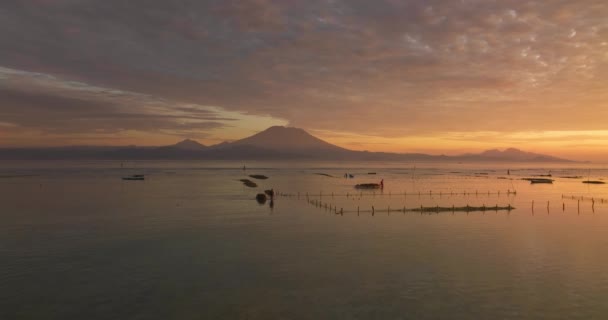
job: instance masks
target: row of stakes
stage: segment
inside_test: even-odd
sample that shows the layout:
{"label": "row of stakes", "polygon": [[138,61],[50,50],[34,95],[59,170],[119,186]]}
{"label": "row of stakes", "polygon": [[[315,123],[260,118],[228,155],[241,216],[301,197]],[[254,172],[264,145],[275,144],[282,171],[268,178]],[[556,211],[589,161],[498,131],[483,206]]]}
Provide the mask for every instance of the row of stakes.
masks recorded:
{"label": "row of stakes", "polygon": [[[425,207],[421,205],[420,208],[415,208],[407,209],[405,206],[401,209],[391,209],[390,205],[386,210],[378,209],[377,211],[374,206],[371,206],[371,210],[361,210],[358,205],[356,212],[359,216],[360,213],[370,213],[374,216],[376,212],[386,212],[390,215],[391,212],[418,212],[422,214],[426,212],[430,213],[449,212],[453,213],[457,211],[461,212],[488,211],[494,211],[505,210],[510,211],[516,209],[510,205],[503,207],[497,205],[493,207],[489,207],[484,205],[480,207],[473,207],[468,205],[464,207],[455,207],[455,204],[451,207],[441,207],[437,206],[433,207]],[[318,200],[313,200],[307,199],[308,203],[318,208],[323,208],[327,211],[332,212],[332,210],[335,214],[342,215],[346,212],[354,213],[356,211],[346,211],[342,208],[338,209],[337,205],[334,205],[322,202]]]}
{"label": "row of stakes", "polygon": [[[376,210],[374,206],[371,206],[371,210],[361,210],[359,206],[358,206],[356,211],[358,215],[362,212],[372,213],[373,216],[377,212],[386,212],[390,215],[391,211],[395,212],[420,212],[421,214],[425,212],[437,212],[435,213],[450,211],[453,213],[457,211],[464,211],[468,212],[477,211],[494,211],[505,210],[510,211],[516,209],[509,204],[507,207],[500,207],[497,205],[493,207],[487,207],[485,204],[480,207],[472,207],[468,205],[464,207],[455,207],[453,204],[452,207],[439,207],[438,205],[434,207],[425,207],[421,205],[420,208],[407,209],[405,206],[401,209],[393,209],[392,211],[390,206],[385,210]],[[312,205],[319,208],[323,208],[327,211],[328,210],[337,214],[343,215],[345,210],[341,207],[339,211],[336,205],[324,203],[318,200],[313,200],[307,199],[307,202]],[[550,213],[550,201],[547,201],[547,212]],[[580,200],[578,200],[577,210],[580,214]],[[536,202],[532,201],[532,213],[534,213],[535,203]],[[595,202],[592,202],[592,212],[595,212]],[[562,203],[562,212],[566,209],[565,203]],[[354,211],[345,211],[347,212],[356,212]]]}
{"label": "row of stakes", "polygon": [[[379,193],[373,192],[371,195],[372,197],[381,196],[386,196],[390,197],[394,195],[407,197],[408,195],[421,197],[422,196],[427,196],[432,197],[433,195],[442,197],[443,196],[460,196],[458,195],[468,196],[472,195],[479,196],[488,195],[486,196],[494,195],[498,195],[505,194],[509,196],[518,194],[516,190],[507,190],[506,193],[501,193],[501,191],[493,192],[480,192],[476,190],[475,192],[471,192],[463,191],[462,193],[450,191],[451,192],[444,192],[442,191],[433,193],[433,191],[429,191],[428,193],[419,191],[417,192],[409,192],[405,191],[402,193],[394,193],[394,194],[390,191],[387,193]],[[334,198],[335,197],[344,197],[348,198],[352,197],[356,199],[357,195],[360,200],[364,195],[368,195],[370,194],[361,192],[357,193],[336,194],[332,192],[331,194],[325,194],[324,195],[322,191],[317,194],[313,194],[305,193],[305,196],[307,199],[311,197],[317,197],[321,198],[325,196]],[[294,197],[294,194],[276,194],[286,197]],[[299,191],[297,194],[297,198],[300,199],[301,195]]]}
{"label": "row of stakes", "polygon": [[[371,210],[363,210],[358,206],[356,211],[358,215],[366,212],[375,215],[375,212],[386,212],[390,215],[391,212],[420,212],[421,214],[425,212],[436,212],[436,213],[449,211],[453,212],[460,211],[464,212],[483,211],[491,211],[508,210],[509,212],[515,208],[510,205],[504,207],[500,207],[497,205],[493,207],[489,207],[484,205],[480,207],[473,207],[468,205],[465,207],[457,207],[453,204],[452,207],[441,207],[437,206],[433,207],[425,207],[421,205],[420,208],[415,208],[407,209],[405,206],[401,209],[393,209],[392,211],[390,206],[385,210],[380,209],[376,210],[374,206],[371,206]],[[332,211],[336,214],[342,215],[346,212],[355,212],[354,210],[350,211],[346,211],[342,208],[338,209],[337,205],[333,205],[330,203],[323,203],[322,201],[314,199],[311,200],[308,194],[306,196],[306,201],[310,204],[318,208],[323,208],[327,211],[332,212]]]}
{"label": "row of stakes", "polygon": [[601,203],[608,203],[608,199],[599,198],[591,197],[578,196],[568,195],[563,195],[562,193],[562,199],[576,200],[583,201],[590,201],[594,204],[597,200],[598,201]]}
{"label": "row of stakes", "polygon": [[[357,214],[364,212],[371,212],[373,216],[376,211],[391,213],[391,211],[398,212],[419,212],[462,211],[491,211],[506,210],[510,211],[516,209],[509,204],[507,207],[500,207],[497,205],[493,207],[487,207],[485,204],[480,207],[472,207],[468,205],[464,207],[442,207],[437,206],[433,207],[424,207],[408,209],[405,206],[401,209],[391,209],[390,205],[386,210],[376,210],[373,205],[370,210],[362,210],[357,206]],[[306,193],[306,199],[308,203],[327,210],[332,211],[336,214],[344,214],[344,210],[342,207],[338,212],[338,207],[331,204],[324,203],[319,200],[310,200],[311,196],[317,196]],[[591,201],[591,210],[595,213],[595,204],[596,200],[602,203],[608,203],[608,199],[596,198],[568,196],[562,194],[562,199],[578,200],[577,209],[580,214],[580,202],[588,200]],[[331,197],[345,196],[348,198],[352,196],[353,198],[358,195],[360,200],[363,196],[363,192],[356,194],[355,193],[335,194],[332,191]],[[295,197],[295,194],[283,193],[278,192],[277,195],[284,197]],[[489,192],[485,193],[478,193],[477,190],[474,194],[489,195],[494,194],[500,195],[500,191],[493,193]],[[474,193],[467,192],[457,193],[450,192],[449,195],[459,194],[466,195],[470,195]],[[516,195],[517,191],[506,190],[508,195]],[[562,201],[562,211],[566,211],[566,203]],[[550,201],[547,201],[547,213],[550,209]],[[532,199],[532,212],[534,212],[535,203]],[[323,193],[319,192],[319,198],[323,198]],[[297,196],[300,200],[300,194],[298,191]],[[407,191],[402,194],[407,197]],[[434,194],[430,190],[429,195]],[[419,191],[418,196],[423,194]],[[445,193],[439,192],[440,196]],[[345,212],[356,212],[354,210]],[[391,196],[390,190],[388,195]],[[379,194],[382,196],[386,194]]]}
{"label": "row of stakes", "polygon": [[[439,193],[431,191],[427,192],[429,193],[418,191],[409,193],[409,195],[414,196],[419,196],[419,197],[428,195],[429,196],[437,195],[441,197],[442,196],[453,196],[464,195],[462,196],[475,195],[477,196],[482,195],[496,195],[500,196],[502,191],[492,192],[479,192],[477,189],[474,193],[472,192],[463,191],[462,193],[450,191],[451,192],[446,192],[440,191]],[[390,190],[388,193],[380,193],[372,192],[372,197],[379,196],[386,196],[391,197],[392,195],[399,196],[403,195],[405,197],[409,196],[406,190],[402,193],[397,193],[393,194]],[[354,193],[338,194],[334,194],[332,191],[331,197],[349,197],[359,195],[360,199],[365,194],[361,192],[358,194]],[[518,193],[514,190],[507,190],[506,195],[515,195]],[[321,197],[326,196],[330,196],[330,194],[324,195],[321,191],[318,196]],[[317,196],[315,195],[309,195],[307,192],[306,196]]]}
{"label": "row of stakes", "polygon": [[[580,213],[580,203],[581,201],[590,200],[592,204],[591,206],[593,214],[594,212],[595,214],[595,207],[596,199],[594,198],[586,198],[582,197],[566,196],[562,195],[562,199],[573,200],[577,200],[577,212]],[[533,199],[531,207],[533,213],[534,213],[535,203]],[[600,203],[608,203],[605,199],[598,198],[600,199],[598,199]],[[547,201],[547,212],[551,211],[550,210],[550,201]],[[565,211],[566,207],[565,202],[562,202],[562,211]]]}
{"label": "row of stakes", "polygon": [[[481,207],[472,207],[468,205],[464,207],[455,208],[454,204],[451,208],[447,207],[441,207],[437,206],[433,207],[426,207],[422,206],[419,208],[407,209],[405,206],[401,209],[395,209],[391,210],[390,206],[385,210],[376,210],[373,205],[370,210],[361,210],[359,206],[357,208],[357,214],[364,212],[371,212],[373,216],[376,211],[381,212],[387,212],[389,215],[391,211],[398,212],[431,212],[450,211],[455,212],[458,208],[458,211],[491,211],[506,210],[510,211],[516,209],[509,204],[507,207],[500,207],[497,205],[494,207],[486,207],[485,204]],[[320,200],[310,200],[311,195],[306,192],[306,199],[309,204],[314,205],[341,215],[345,212],[343,208],[338,209],[338,207],[331,204],[321,202]],[[580,214],[580,200],[590,200],[592,203],[592,211],[595,212],[595,206],[596,198],[591,198],[568,196],[562,195],[562,199],[567,199],[578,200],[577,209]],[[277,196],[288,197],[295,197],[295,194],[290,194],[277,192]],[[336,195],[332,193],[331,197],[342,196],[351,197],[350,193],[343,195]],[[596,199],[601,203],[608,203],[608,200],[601,198]],[[535,202],[533,199],[531,208],[534,214]],[[550,201],[547,201],[547,212],[550,212]],[[565,211],[565,202],[562,202],[562,211]],[[516,194],[516,192],[510,192],[509,190],[508,194]],[[299,200],[300,198],[300,193],[296,193]],[[322,198],[323,194],[319,192],[319,197]],[[359,197],[362,198],[363,193],[359,193]],[[403,195],[407,196],[406,191]],[[354,210],[346,212],[355,212]],[[353,198],[356,194],[352,194]]]}

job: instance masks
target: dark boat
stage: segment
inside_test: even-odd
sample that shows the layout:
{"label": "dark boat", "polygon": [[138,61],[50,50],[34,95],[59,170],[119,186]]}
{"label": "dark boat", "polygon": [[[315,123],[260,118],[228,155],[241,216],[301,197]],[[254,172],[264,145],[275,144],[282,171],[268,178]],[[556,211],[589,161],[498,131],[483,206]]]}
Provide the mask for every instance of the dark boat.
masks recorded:
{"label": "dark boat", "polygon": [[134,175],[132,176],[122,177],[122,180],[133,181],[141,181],[145,180],[145,177],[142,175]]}
{"label": "dark boat", "polygon": [[273,189],[269,189],[271,190],[265,190],[264,193],[269,197],[271,198],[269,199],[273,199],[275,194]]}
{"label": "dark boat", "polygon": [[530,183],[533,184],[542,184],[540,183],[548,184],[552,184],[554,180],[550,179],[538,178],[539,179],[534,178],[536,179],[529,179]]}
{"label": "dark boat", "polygon": [[259,204],[263,204],[266,203],[267,199],[267,196],[265,194],[261,193],[256,195],[256,200]]}
{"label": "dark boat", "polygon": [[586,181],[582,181],[583,183],[588,184],[603,184],[607,183],[603,181],[587,180]]}
{"label": "dark boat", "polygon": [[238,180],[241,181],[245,186],[253,188],[257,187],[257,184],[250,180],[246,179],[242,179]]}
{"label": "dark boat", "polygon": [[381,187],[381,185],[376,183],[367,183],[365,184],[359,184],[355,185],[355,188],[358,189],[380,189]]}

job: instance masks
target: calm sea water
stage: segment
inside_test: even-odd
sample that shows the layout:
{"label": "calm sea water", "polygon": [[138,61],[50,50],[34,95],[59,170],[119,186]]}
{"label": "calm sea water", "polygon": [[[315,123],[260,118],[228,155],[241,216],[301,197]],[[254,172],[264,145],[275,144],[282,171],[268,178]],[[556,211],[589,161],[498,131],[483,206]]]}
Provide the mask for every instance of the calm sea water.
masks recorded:
{"label": "calm sea water", "polygon": [[[608,179],[606,167],[583,164],[561,165],[373,163],[249,163],[245,173],[240,162],[125,162],[122,169],[119,162],[0,162],[0,319],[562,319],[608,319],[608,200],[608,185],[583,185],[583,179]],[[511,211],[419,213],[394,210],[424,206],[510,206],[517,208]],[[269,188],[290,195],[260,206],[254,199],[257,193]],[[249,174],[266,174],[269,180],[256,180],[259,188],[246,188],[238,180]],[[519,179],[551,173],[555,184],[535,185]],[[384,191],[355,191],[354,184],[385,181]],[[146,181],[121,181],[122,175],[146,174]],[[341,216],[324,208],[325,203],[345,212]],[[323,203],[322,209],[308,203],[307,199]],[[354,179],[343,179],[346,172],[353,174]],[[316,175],[322,172],[336,177]]]}

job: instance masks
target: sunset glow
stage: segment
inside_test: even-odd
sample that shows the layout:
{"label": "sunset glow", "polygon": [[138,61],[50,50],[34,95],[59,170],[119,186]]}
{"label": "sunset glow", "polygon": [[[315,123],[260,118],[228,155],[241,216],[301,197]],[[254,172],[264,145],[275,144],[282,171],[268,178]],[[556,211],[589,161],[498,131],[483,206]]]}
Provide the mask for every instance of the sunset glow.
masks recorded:
{"label": "sunset glow", "polygon": [[608,161],[608,89],[608,5],[603,1],[415,1],[199,1],[183,7],[164,1],[122,4],[94,1],[56,1],[24,1],[0,4],[0,99],[0,147],[78,145],[167,145],[188,137],[209,145],[242,138],[273,125],[286,125],[303,128],[330,142],[355,150],[457,154],[499,148],[515,147],[578,160]]}

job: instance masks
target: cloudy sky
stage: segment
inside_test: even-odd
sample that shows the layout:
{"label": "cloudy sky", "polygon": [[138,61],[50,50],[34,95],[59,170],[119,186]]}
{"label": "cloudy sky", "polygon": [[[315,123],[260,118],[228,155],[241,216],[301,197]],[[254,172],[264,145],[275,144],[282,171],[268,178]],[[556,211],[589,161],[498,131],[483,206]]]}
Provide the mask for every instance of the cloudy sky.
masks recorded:
{"label": "cloudy sky", "polygon": [[608,3],[604,0],[372,0],[129,0],[13,0],[0,3],[0,146],[166,144],[190,137],[207,144],[240,138],[275,124],[301,127],[326,140],[352,149],[455,154],[492,148],[514,147],[578,159],[608,160]]}

